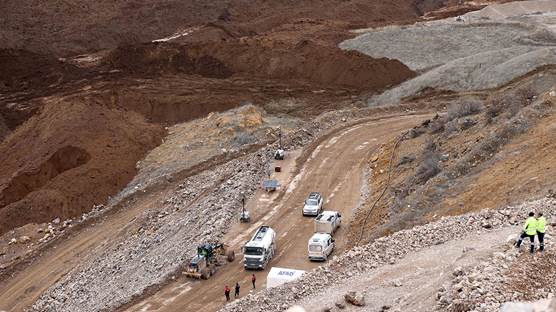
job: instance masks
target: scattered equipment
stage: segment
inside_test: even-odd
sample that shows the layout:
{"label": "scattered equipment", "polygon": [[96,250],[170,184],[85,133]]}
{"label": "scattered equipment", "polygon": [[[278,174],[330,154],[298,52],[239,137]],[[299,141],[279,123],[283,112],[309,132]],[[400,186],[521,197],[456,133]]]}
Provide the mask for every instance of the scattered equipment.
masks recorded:
{"label": "scattered equipment", "polygon": [[270,179],[270,178],[268,179],[263,181],[263,189],[267,192],[271,192],[276,191],[279,185],[278,181],[275,179]]}
{"label": "scattered equipment", "polygon": [[285,268],[272,267],[269,272],[267,276],[267,286],[266,284],[267,289],[281,285],[285,283],[290,282],[297,279],[303,275],[306,272],[302,270],[289,269]]}
{"label": "scattered equipment", "polygon": [[341,221],[341,214],[336,211],[324,211],[315,218],[314,227],[314,233],[326,233],[331,235],[340,227]]}
{"label": "scattered equipment", "polygon": [[283,160],[285,155],[285,152],[282,146],[282,136],[281,129],[279,129],[279,148],[275,151],[274,155],[274,159],[277,160]]}
{"label": "scattered equipment", "polygon": [[250,217],[249,213],[245,208],[245,198],[242,198],[242,211],[240,215],[240,222],[244,222],[245,223],[250,222]]}
{"label": "scattered equipment", "polygon": [[244,258],[244,269],[265,269],[268,264],[274,255],[276,247],[276,234],[274,230],[268,226],[260,226],[251,239],[243,246]]}
{"label": "scattered equipment", "polygon": [[231,262],[235,260],[235,252],[232,250],[227,250],[224,244],[220,243],[213,244],[211,243],[205,243],[197,247],[197,254],[189,263],[183,274],[189,277],[199,279],[207,279],[217,271],[217,267],[225,264],[226,261]]}

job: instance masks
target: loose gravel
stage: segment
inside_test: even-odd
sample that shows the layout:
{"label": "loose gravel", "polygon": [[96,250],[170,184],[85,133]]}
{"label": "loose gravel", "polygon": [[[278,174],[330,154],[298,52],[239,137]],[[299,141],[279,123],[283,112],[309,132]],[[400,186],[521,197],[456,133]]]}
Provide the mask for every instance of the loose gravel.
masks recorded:
{"label": "loose gravel", "polygon": [[[496,210],[485,210],[481,212],[452,217],[445,217],[438,221],[411,229],[398,232],[386,237],[380,238],[369,244],[356,247],[326,264],[306,274],[296,281],[246,296],[225,306],[221,311],[282,311],[308,297],[316,298],[325,289],[348,279],[376,269],[382,266],[395,263],[407,255],[433,245],[438,245],[448,241],[462,239],[471,234],[481,231],[495,230],[515,224],[520,221],[532,210],[542,209],[545,215],[554,216],[556,212],[556,199],[541,199],[536,201],[525,203],[519,206]],[[483,311],[495,311],[500,302],[485,306]],[[555,288],[551,288],[541,294],[546,295]],[[455,303],[451,300],[443,308]],[[496,275],[496,271],[490,271],[491,276]],[[440,296],[439,302],[448,296]],[[463,271],[456,276],[464,275],[463,269],[457,269]],[[498,299],[505,300],[505,296]],[[483,280],[489,281],[488,277]]]}

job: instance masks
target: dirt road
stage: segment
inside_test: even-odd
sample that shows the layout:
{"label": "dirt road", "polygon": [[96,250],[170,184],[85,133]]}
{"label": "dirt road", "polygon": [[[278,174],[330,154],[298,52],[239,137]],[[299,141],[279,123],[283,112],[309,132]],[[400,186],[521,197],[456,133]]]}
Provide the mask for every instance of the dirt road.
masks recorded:
{"label": "dirt road", "polygon": [[[301,168],[294,168],[293,155],[289,154],[289,160],[282,164],[283,173],[278,177],[283,187],[277,194],[270,195],[260,192],[248,205],[249,209],[255,213],[255,221],[252,225],[235,224],[228,235],[228,243],[236,252],[237,258],[241,259],[242,255],[237,252],[258,226],[266,224],[274,228],[278,236],[278,253],[265,271],[244,271],[241,260],[228,264],[207,281],[192,281],[181,277],[155,294],[127,309],[129,311],[215,311],[224,305],[223,289],[225,285],[233,286],[236,282],[240,282],[243,296],[250,290],[250,274],[255,273],[257,277],[257,288],[265,289],[267,271],[272,267],[283,267],[307,270],[317,267],[319,263],[309,262],[306,257],[306,249],[307,241],[313,233],[313,218],[303,217],[301,211],[303,201],[311,191],[319,191],[325,198],[325,209],[341,211],[343,218],[343,226],[335,235],[337,247],[333,254],[338,254],[345,248],[347,228],[354,209],[357,207],[361,195],[363,169],[370,153],[402,131],[416,124],[424,118],[423,116],[406,116],[387,120],[375,121],[354,126],[326,140],[316,147],[308,159]],[[292,172],[298,172],[292,179]]]}
{"label": "dirt road", "polygon": [[356,289],[365,293],[367,305],[366,311],[380,311],[382,306],[386,305],[400,309],[397,311],[430,311],[436,304],[436,295],[439,288],[449,281],[455,268],[476,266],[490,257],[495,252],[503,250],[507,237],[512,234],[519,233],[519,228],[515,226],[509,226],[488,233],[488,235],[474,233],[462,239],[431,246],[420,251],[409,254],[393,265],[386,265],[366,273],[361,274],[329,288],[317,296],[305,299],[301,304],[309,311],[320,311],[323,306],[333,306],[336,301],[343,297],[346,292]]}
{"label": "dirt road", "polygon": [[[255,223],[250,226],[237,224],[233,227],[228,235],[228,240],[237,251],[243,243],[258,225],[265,223],[276,229],[279,236],[278,245],[278,254],[271,265],[307,269],[315,268],[319,263],[310,263],[305,258],[305,247],[312,230],[312,219],[301,217],[300,205],[310,191],[320,191],[326,198],[325,208],[340,210],[344,218],[344,226],[348,225],[352,210],[357,204],[360,193],[362,168],[368,154],[381,144],[400,132],[418,123],[424,116],[408,116],[387,119],[361,124],[340,132],[317,147],[296,176],[292,177],[295,166],[295,153],[284,162],[284,172],[278,177],[283,185],[281,191],[271,195],[259,193],[248,205],[254,216]],[[47,251],[32,265],[8,280],[0,282],[0,310],[19,311],[32,305],[42,292],[55,283],[72,269],[101,250],[110,240],[119,235],[139,214],[165,196],[166,191],[144,197],[130,207],[112,215],[107,219],[76,234]],[[203,307],[215,310],[220,306],[221,289],[225,283],[242,281],[243,293],[247,290],[247,275],[240,262],[236,261],[204,283],[185,283],[181,279],[165,288],[159,293],[136,306],[130,310],[154,310],[157,306],[169,311],[176,310],[182,311],[186,306],[191,310]],[[345,244],[343,238],[348,229],[339,229],[337,236],[338,252]],[[257,272],[259,286],[264,288],[266,272]]]}

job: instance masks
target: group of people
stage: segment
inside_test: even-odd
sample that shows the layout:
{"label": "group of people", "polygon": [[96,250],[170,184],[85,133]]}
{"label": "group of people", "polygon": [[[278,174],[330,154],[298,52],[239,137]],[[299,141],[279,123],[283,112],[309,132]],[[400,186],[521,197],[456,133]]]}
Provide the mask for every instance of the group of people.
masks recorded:
{"label": "group of people", "polygon": [[526,238],[530,238],[530,253],[535,253],[535,236],[537,236],[540,245],[539,249],[540,253],[544,251],[544,237],[546,224],[546,220],[541,212],[537,213],[537,218],[535,218],[535,212],[530,212],[528,217],[525,223],[523,231],[519,239],[516,244],[517,249],[521,246],[522,241]]}
{"label": "group of people", "polygon": [[[224,293],[226,298],[226,301],[229,302],[230,300],[230,294],[231,290],[227,284],[224,289]],[[234,297],[237,299],[240,295],[240,286],[239,282],[236,282],[235,289]],[[256,278],[255,274],[252,274],[251,279],[251,281],[253,289],[257,288],[256,287]]]}

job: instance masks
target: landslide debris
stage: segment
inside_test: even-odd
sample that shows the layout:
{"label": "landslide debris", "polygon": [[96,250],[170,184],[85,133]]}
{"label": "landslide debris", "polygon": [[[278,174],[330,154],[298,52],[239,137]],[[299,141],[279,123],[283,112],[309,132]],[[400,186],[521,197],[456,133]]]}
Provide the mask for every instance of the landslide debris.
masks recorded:
{"label": "landslide debris", "polygon": [[252,78],[273,79],[283,81],[303,81],[320,86],[339,86],[358,90],[375,91],[384,89],[388,86],[395,85],[413,77],[414,73],[401,63],[395,60],[369,58],[357,52],[343,51],[331,46],[322,45],[306,40],[294,45],[268,40],[248,39],[232,40],[215,43],[182,45],[167,43],[154,43],[122,47],[113,51],[105,60],[111,67],[134,73],[157,74],[178,72],[212,78],[227,78],[233,75]]}
{"label": "landslide debris", "polygon": [[491,5],[480,11],[468,13],[455,19],[449,19],[420,23],[410,26],[392,26],[376,29],[362,30],[362,35],[339,44],[343,49],[356,50],[373,57],[385,57],[397,59],[414,70],[423,73],[415,78],[370,99],[369,105],[394,104],[411,97],[425,94],[432,89],[446,92],[480,90],[499,87],[519,77],[544,66],[556,63],[556,33],[553,26],[553,14],[556,10],[555,1],[533,0]]}
{"label": "landslide debris", "polygon": [[[377,92],[413,77],[414,73],[398,61],[386,59],[373,59],[356,52],[340,51],[334,44],[347,36],[346,30],[356,25],[367,26],[411,21],[428,11],[455,4],[456,1],[364,1],[348,2],[336,0],[296,3],[289,1],[214,1],[210,3],[173,0],[157,3],[142,0],[122,1],[98,1],[86,4],[76,1],[7,1],[0,2],[0,11],[9,13],[0,20],[0,39],[6,48],[0,51],[0,139],[4,160],[0,189],[5,189],[1,210],[5,217],[1,231],[29,222],[72,216],[100,203],[128,181],[135,170],[132,165],[161,138],[161,127],[201,117],[213,111],[221,111],[249,103],[264,106],[269,113],[283,113],[306,117],[340,107],[362,105],[355,98],[365,92]],[[90,177],[76,173],[95,165],[97,182],[123,171],[108,188],[101,187],[97,195],[86,194],[77,200],[77,192],[86,193]],[[65,105],[44,104],[71,99],[72,106],[104,112],[105,122],[87,121],[86,115],[65,117]],[[57,127],[56,135],[43,135],[42,140],[24,136],[52,131],[45,121],[34,134],[29,128],[45,118]],[[97,152],[104,145],[116,155],[124,155],[118,161],[98,163]],[[88,160],[60,167],[54,154]],[[35,160],[28,158],[10,159],[27,151],[31,145],[43,154]],[[86,146],[75,133],[83,138],[97,137],[98,147]],[[125,124],[133,124],[127,132],[114,123],[121,114]],[[154,125],[136,121],[138,117],[132,112],[137,112]],[[63,132],[76,127],[80,130],[74,133]],[[47,203],[41,212],[38,201]],[[70,138],[63,145],[57,138]],[[22,140],[33,144],[21,145],[16,140]],[[62,186],[62,181],[71,181],[71,185]],[[28,215],[29,210],[41,215]]]}
{"label": "landslide debris", "polygon": [[0,233],[30,223],[40,223],[49,221],[57,217],[64,219],[75,217],[90,210],[94,204],[103,203],[127,184],[136,173],[135,165],[138,160],[142,159],[145,153],[159,144],[165,131],[159,126],[148,124],[139,114],[68,101],[53,101],[44,105],[39,113],[11,133],[0,145],[0,224]]}
{"label": "landslide debris", "polygon": [[142,0],[120,1],[103,0],[85,4],[76,0],[54,1],[46,2],[39,0],[23,2],[16,0],[8,0],[0,2],[0,12],[8,12],[0,23],[0,38],[7,48],[25,48],[31,51],[62,56],[74,55],[114,48],[121,44],[129,43],[146,42],[171,36],[193,26],[214,25],[201,34],[197,34],[198,41],[221,40],[221,33],[215,36],[215,28],[222,30],[226,37],[241,37],[270,31],[285,24],[293,23],[303,18],[341,21],[344,29],[352,25],[370,26],[376,24],[386,24],[403,21],[414,20],[426,12],[459,3],[455,0],[431,1],[404,0],[400,1],[363,0],[347,1],[335,0],[299,2],[280,0],[270,2],[262,0],[251,1],[235,0],[229,1],[219,0],[210,2],[173,0],[156,2]]}
{"label": "landslide debris", "polygon": [[20,49],[0,49],[0,80],[0,92],[3,93],[29,90],[42,89],[54,84],[60,84],[75,78],[80,72],[79,68],[61,61],[51,56],[32,52]]}

